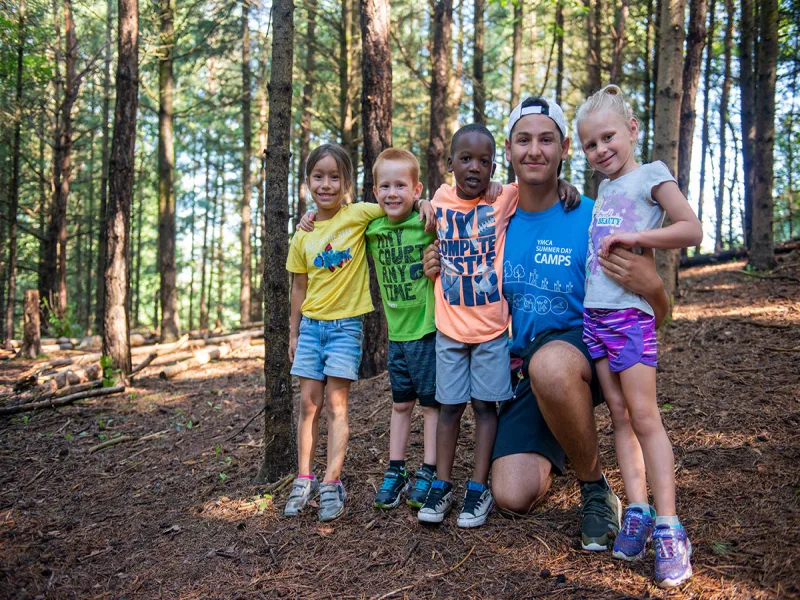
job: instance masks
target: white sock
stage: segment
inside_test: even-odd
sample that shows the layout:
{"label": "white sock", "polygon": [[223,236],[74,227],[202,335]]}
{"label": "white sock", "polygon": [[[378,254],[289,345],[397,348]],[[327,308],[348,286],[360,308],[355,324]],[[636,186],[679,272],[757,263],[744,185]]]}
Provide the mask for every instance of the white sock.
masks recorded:
{"label": "white sock", "polygon": [[663,525],[668,525],[673,528],[682,528],[679,518],[676,516],[657,516],[655,522],[656,526]]}

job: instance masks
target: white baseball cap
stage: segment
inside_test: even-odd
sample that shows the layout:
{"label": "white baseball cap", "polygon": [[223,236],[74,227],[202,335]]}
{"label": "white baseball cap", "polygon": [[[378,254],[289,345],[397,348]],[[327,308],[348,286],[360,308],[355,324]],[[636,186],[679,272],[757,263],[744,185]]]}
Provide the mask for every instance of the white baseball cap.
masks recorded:
{"label": "white baseball cap", "polygon": [[514,126],[522,118],[530,114],[542,114],[552,119],[559,129],[563,138],[568,138],[568,126],[562,109],[557,103],[538,96],[526,98],[516,106],[512,112],[508,122],[507,135],[510,140]]}

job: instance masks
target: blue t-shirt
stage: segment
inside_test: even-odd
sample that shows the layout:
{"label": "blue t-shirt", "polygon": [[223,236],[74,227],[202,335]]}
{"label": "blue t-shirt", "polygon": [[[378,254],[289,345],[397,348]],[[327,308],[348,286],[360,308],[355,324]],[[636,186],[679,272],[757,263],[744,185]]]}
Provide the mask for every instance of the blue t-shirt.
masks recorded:
{"label": "blue t-shirt", "polygon": [[505,247],[502,290],[510,308],[512,320],[512,337],[511,352],[519,356],[536,336],[548,330],[560,330],[581,327],[583,323],[583,305],[586,273],[585,269],[591,220],[594,202],[583,196],[580,206],[567,214],[560,202],[542,212],[527,212],[518,207],[508,227]]}

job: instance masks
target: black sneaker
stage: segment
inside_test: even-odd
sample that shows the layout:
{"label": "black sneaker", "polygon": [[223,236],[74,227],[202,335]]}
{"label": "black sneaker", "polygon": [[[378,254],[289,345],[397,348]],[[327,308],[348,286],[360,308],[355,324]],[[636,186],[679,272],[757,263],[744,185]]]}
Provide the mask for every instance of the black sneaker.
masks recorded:
{"label": "black sneaker", "polygon": [[375,498],[374,507],[384,509],[392,509],[398,506],[401,500],[401,494],[408,491],[411,485],[405,468],[401,471],[396,467],[389,467],[384,476],[383,482]]}
{"label": "black sneaker", "polygon": [[423,466],[415,474],[416,480],[413,489],[408,493],[407,504],[412,507],[418,509],[422,507],[426,499],[432,483],[436,477],[436,473]]}
{"label": "black sneaker", "polygon": [[580,486],[582,506],[581,543],[583,550],[594,551],[603,551],[609,549],[620,529],[621,514],[622,510],[620,501],[610,488],[607,481],[603,475],[603,483],[589,483],[583,482]]}
{"label": "black sneaker", "polygon": [[491,492],[487,486],[472,481],[468,481],[461,513],[456,524],[460,527],[465,528],[479,527],[485,523],[494,504],[493,498]]}
{"label": "black sneaker", "polygon": [[453,501],[452,496],[453,487],[451,483],[439,480],[435,480],[432,484],[424,504],[418,513],[418,518],[420,522],[437,524],[442,522],[452,506]]}

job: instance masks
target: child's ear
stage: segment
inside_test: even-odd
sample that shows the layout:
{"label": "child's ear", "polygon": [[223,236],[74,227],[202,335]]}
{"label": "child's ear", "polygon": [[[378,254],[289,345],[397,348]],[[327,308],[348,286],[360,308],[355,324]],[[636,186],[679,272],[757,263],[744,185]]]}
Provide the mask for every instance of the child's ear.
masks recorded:
{"label": "child's ear", "polygon": [[415,199],[419,199],[423,190],[423,186],[422,182],[417,182],[417,183],[414,189],[414,195]]}
{"label": "child's ear", "polygon": [[453,171],[452,161],[452,157],[448,155],[446,164],[447,168],[447,172],[452,173]]}
{"label": "child's ear", "polygon": [[493,162],[492,164],[491,175],[489,176],[494,177],[495,172],[496,170],[497,164]]}

